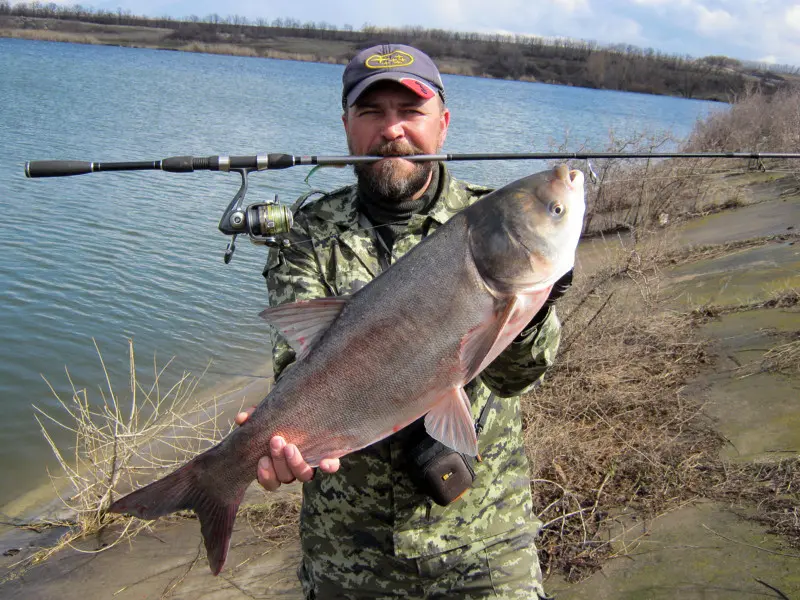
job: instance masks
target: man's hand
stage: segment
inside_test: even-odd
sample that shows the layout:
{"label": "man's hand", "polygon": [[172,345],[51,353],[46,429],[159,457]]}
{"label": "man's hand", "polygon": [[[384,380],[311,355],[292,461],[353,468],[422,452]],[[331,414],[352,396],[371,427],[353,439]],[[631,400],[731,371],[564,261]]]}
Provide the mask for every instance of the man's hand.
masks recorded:
{"label": "man's hand", "polygon": [[555,282],[549,296],[544,305],[549,308],[553,304],[568,291],[572,284],[573,280],[574,269],[572,269]]}
{"label": "man's hand", "polygon": [[[314,475],[314,469],[305,462],[298,448],[293,444],[289,444],[280,436],[274,436],[270,441],[270,455],[262,457],[258,462],[257,477],[260,485],[267,491],[275,491],[284,483],[289,483],[298,480],[302,482],[310,481]],[[340,459],[323,459],[318,467],[324,472],[329,473],[335,473],[340,467]],[[235,419],[236,425],[243,425],[256,408],[252,407],[236,415]]]}

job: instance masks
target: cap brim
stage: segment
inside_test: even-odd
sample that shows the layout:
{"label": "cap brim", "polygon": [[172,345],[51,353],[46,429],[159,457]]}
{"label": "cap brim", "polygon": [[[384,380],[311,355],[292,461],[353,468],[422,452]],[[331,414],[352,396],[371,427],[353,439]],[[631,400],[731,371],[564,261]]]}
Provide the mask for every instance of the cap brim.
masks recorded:
{"label": "cap brim", "polygon": [[431,83],[421,78],[402,72],[381,72],[366,78],[358,83],[348,94],[346,100],[346,107],[352,106],[367,88],[380,81],[394,81],[404,86],[412,91],[420,97],[426,99],[432,98],[436,95],[437,91]]}

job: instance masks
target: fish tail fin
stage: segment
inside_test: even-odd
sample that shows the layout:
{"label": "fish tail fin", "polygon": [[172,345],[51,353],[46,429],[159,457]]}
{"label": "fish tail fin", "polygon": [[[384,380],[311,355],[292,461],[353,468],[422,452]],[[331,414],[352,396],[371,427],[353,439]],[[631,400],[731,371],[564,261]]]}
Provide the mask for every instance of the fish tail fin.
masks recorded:
{"label": "fish tail fin", "polygon": [[205,485],[198,476],[205,469],[204,460],[213,449],[194,459],[171,474],[121,498],[111,505],[108,512],[128,514],[143,519],[154,519],[181,510],[193,510],[197,515],[200,523],[210,569],[214,575],[218,575],[226,560],[237,511],[249,482],[245,482],[232,495],[229,490],[221,497],[218,490]]}

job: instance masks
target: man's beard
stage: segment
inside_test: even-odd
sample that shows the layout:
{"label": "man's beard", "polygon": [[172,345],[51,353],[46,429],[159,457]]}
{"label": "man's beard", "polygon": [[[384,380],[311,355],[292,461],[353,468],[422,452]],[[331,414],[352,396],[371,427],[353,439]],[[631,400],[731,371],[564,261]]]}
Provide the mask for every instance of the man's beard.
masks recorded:
{"label": "man's beard", "polygon": [[[360,189],[369,196],[387,202],[399,202],[409,198],[421,191],[430,178],[434,166],[433,162],[412,163],[413,167],[411,172],[401,171],[401,162],[394,160],[386,160],[376,163],[370,163],[353,165]],[[371,156],[405,156],[425,153],[409,143],[389,142],[373,148],[366,153]]]}

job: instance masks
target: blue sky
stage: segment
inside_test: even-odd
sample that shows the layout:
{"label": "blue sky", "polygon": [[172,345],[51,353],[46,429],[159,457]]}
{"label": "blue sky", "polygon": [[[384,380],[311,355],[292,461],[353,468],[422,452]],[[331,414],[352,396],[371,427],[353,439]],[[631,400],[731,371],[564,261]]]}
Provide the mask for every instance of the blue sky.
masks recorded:
{"label": "blue sky", "polygon": [[[561,36],[595,41],[605,44],[631,44],[670,53],[698,57],[720,53],[740,59],[779,64],[800,65],[800,0],[423,0],[228,0],[222,4],[208,0],[97,0],[86,4],[108,10],[127,9],[136,14],[179,17],[217,13],[222,16],[236,14],[252,19],[264,18],[270,21],[278,17],[361,27],[365,24],[381,26],[418,26],[462,31],[518,33],[545,36]],[[74,4],[75,0],[57,0],[61,4]]]}

